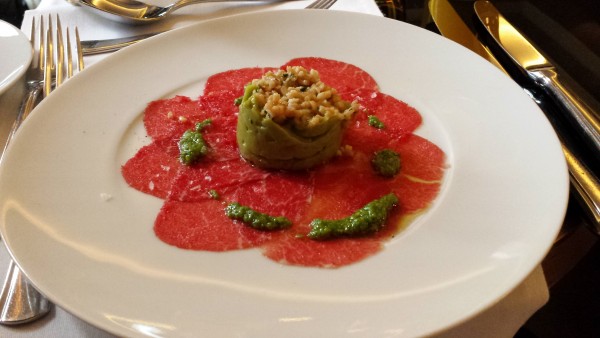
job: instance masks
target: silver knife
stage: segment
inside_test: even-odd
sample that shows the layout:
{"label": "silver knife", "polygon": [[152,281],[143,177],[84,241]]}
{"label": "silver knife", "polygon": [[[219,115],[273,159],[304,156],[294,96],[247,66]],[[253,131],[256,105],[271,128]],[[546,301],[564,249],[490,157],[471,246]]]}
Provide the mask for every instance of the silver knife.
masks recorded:
{"label": "silver knife", "polygon": [[[539,53],[535,50],[533,46],[504,19],[489,1],[477,0],[474,5],[476,14],[497,42],[528,74],[535,73],[531,76],[545,75],[546,71],[552,72],[553,81],[557,81],[554,67]],[[589,168],[574,155],[572,146],[564,136],[561,127],[552,123],[561,142],[568,168],[570,181],[583,208],[596,232],[600,235],[600,181]],[[589,110],[580,114],[593,117]],[[514,41],[508,44],[508,33]],[[525,47],[515,50],[522,43]],[[511,52],[516,53],[516,57]]]}
{"label": "silver knife", "polygon": [[481,22],[497,43],[510,57],[535,83],[543,88],[563,105],[580,128],[596,151],[600,154],[600,120],[588,106],[560,82],[558,73],[553,65],[520,33],[509,23],[488,0],[477,0],[474,5],[475,12]]}
{"label": "silver knife", "polygon": [[98,40],[93,40],[81,41],[82,51],[83,55],[92,55],[111,52],[115,51],[133,44],[137,42],[161,33],[163,32],[154,32],[156,33],[151,33],[127,37],[110,39]]}

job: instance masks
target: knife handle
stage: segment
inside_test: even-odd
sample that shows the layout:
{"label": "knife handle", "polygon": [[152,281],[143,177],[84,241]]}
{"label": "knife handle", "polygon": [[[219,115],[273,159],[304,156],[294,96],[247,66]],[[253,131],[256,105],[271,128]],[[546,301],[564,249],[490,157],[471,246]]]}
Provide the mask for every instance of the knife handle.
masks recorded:
{"label": "knife handle", "polygon": [[548,91],[565,107],[571,116],[579,125],[596,152],[600,153],[600,122],[588,106],[574,94],[562,85],[558,79],[557,73],[552,69],[541,69],[528,72],[531,77]]}
{"label": "knife handle", "polygon": [[152,33],[140,35],[121,38],[110,39],[102,40],[95,40],[81,41],[81,47],[83,55],[92,55],[106,53],[116,51],[140,41],[153,36],[162,33],[157,31],[156,33]]}
{"label": "knife handle", "polygon": [[596,234],[600,235],[600,181],[586,166],[575,157],[568,147],[563,143],[562,145],[563,151],[569,171],[569,176],[571,184],[577,192],[576,197],[584,207],[584,212],[588,214],[588,218],[592,223]]}

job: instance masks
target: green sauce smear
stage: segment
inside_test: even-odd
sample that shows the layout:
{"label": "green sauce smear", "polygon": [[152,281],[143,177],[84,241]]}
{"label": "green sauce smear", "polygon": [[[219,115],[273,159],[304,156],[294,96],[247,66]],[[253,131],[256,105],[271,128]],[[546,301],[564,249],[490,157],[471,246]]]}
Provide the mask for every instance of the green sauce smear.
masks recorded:
{"label": "green sauce smear", "polygon": [[395,194],[391,193],[382,197],[367,204],[349,217],[337,220],[329,220],[315,219],[310,224],[312,230],[308,233],[308,237],[314,240],[327,240],[342,237],[356,237],[369,235],[375,233],[383,228],[387,219],[389,213],[394,206],[398,204],[398,199]]}
{"label": "green sauce smear", "polygon": [[220,195],[216,190],[212,189],[208,191],[208,193],[211,198],[211,199],[218,200],[220,199]]}
{"label": "green sauce smear", "polygon": [[373,168],[377,174],[381,176],[390,178],[395,176],[399,172],[401,168],[401,162],[400,155],[394,151],[389,149],[385,149],[375,153],[372,159],[371,163]]}
{"label": "green sauce smear", "polygon": [[178,144],[180,155],[180,161],[186,165],[193,165],[208,153],[209,149],[207,144],[204,139],[202,133],[202,129],[211,124],[211,120],[209,119],[204,120],[204,121],[197,123],[194,130],[187,130],[182,136]]}
{"label": "green sauce smear", "polygon": [[293,224],[288,218],[281,216],[276,217],[261,213],[246,206],[243,206],[236,202],[234,202],[227,205],[225,209],[226,216],[232,219],[239,220],[251,227],[258,230],[263,230],[270,231],[288,228]]}
{"label": "green sauce smear", "polygon": [[368,118],[368,124],[373,127],[378,129],[382,129],[385,128],[385,125],[377,116],[373,115],[369,115]]}

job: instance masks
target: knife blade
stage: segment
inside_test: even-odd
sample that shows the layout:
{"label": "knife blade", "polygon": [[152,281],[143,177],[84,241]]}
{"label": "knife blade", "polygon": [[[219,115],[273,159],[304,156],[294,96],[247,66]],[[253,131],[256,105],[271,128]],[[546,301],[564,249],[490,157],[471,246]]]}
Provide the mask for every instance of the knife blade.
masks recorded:
{"label": "knife blade", "polygon": [[429,0],[428,7],[429,15],[435,26],[443,36],[458,43],[482,57],[504,72],[507,72],[487,47],[482,44],[476,36],[472,33],[470,29],[462,20],[457,12],[453,8],[451,4],[446,0]]}
{"label": "knife blade", "polygon": [[81,46],[83,55],[92,55],[111,52],[115,51],[133,44],[137,42],[161,33],[163,32],[154,32],[156,33],[151,33],[139,35],[120,38],[107,39],[99,40],[91,40],[81,41]]}
{"label": "knife blade", "polygon": [[506,20],[489,0],[477,0],[474,4],[475,13],[485,28],[494,40],[524,73],[559,103],[563,107],[585,136],[588,143],[595,151],[600,152],[600,121],[597,115],[574,93],[561,83],[556,67],[546,58],[514,27]]}

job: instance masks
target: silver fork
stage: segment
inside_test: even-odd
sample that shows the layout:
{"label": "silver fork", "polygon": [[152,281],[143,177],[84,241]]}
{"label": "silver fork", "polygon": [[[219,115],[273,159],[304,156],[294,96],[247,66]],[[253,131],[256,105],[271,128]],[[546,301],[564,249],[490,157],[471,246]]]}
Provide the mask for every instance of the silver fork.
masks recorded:
{"label": "silver fork", "polygon": [[317,0],[307,6],[306,9],[329,9],[332,5],[336,3],[337,0]]}
{"label": "silver fork", "polygon": [[[73,51],[69,28],[66,29],[66,70],[65,67],[65,48],[60,19],[56,15],[56,25],[53,25],[52,16],[48,16],[48,30],[45,29],[43,16],[39,20],[39,28],[36,29],[35,18],[33,19],[30,38],[34,51],[34,59],[27,75],[27,94],[22,103],[20,110],[12,127],[4,151],[10,142],[16,131],[38,102],[40,92],[44,98],[50,94],[52,90],[59,86],[67,79],[73,76]],[[49,312],[52,304],[32,286],[15,262],[11,260],[0,296],[0,324],[13,325],[26,323],[40,318]],[[75,35],[78,65],[76,70],[80,71],[84,67],[81,51],[78,31],[75,27]],[[56,51],[55,48],[54,39],[56,39]]]}

